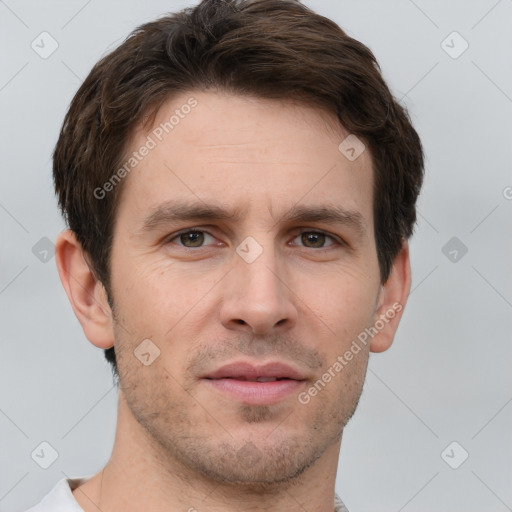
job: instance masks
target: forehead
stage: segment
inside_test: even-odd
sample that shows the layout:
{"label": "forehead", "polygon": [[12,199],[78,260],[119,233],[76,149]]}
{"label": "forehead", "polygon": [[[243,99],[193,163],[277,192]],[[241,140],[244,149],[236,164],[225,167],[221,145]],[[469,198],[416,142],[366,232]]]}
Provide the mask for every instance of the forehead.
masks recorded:
{"label": "forehead", "polygon": [[365,151],[356,159],[351,161],[339,150],[339,145],[349,134],[332,115],[322,110],[287,101],[265,99],[215,92],[194,91],[173,96],[159,109],[152,126],[145,130],[138,126],[127,144],[125,160],[134,159],[134,165],[126,175],[117,217],[127,214],[134,223],[150,210],[174,198],[227,205],[238,211],[266,213],[269,219],[279,215],[280,210],[287,211],[298,204],[329,204],[360,212],[370,230],[372,226],[373,172],[369,151]]}

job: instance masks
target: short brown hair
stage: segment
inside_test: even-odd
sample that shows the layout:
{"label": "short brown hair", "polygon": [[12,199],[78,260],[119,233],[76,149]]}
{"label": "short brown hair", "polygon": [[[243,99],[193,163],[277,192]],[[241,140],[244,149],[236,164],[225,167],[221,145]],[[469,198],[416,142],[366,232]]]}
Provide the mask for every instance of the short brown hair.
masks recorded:
{"label": "short brown hair", "polygon": [[[411,237],[416,219],[415,203],[423,180],[423,151],[419,137],[412,125],[406,110],[394,99],[382,77],[378,63],[369,48],[349,36],[334,22],[317,14],[296,0],[203,0],[195,7],[171,14],[136,28],[122,44],[95,65],[75,95],[65,118],[53,156],[53,176],[61,211],[91,262],[93,271],[105,287],[112,305],[110,290],[110,257],[116,209],[122,189],[121,183],[100,200],[94,192],[109,180],[122,163],[127,141],[137,125],[150,126],[159,108],[171,95],[188,91],[213,89],[270,99],[291,99],[327,110],[334,114],[348,131],[362,139],[371,152],[374,172],[374,198],[375,236],[382,283],[386,281],[403,241]],[[113,348],[104,351],[117,376],[115,353]]]}

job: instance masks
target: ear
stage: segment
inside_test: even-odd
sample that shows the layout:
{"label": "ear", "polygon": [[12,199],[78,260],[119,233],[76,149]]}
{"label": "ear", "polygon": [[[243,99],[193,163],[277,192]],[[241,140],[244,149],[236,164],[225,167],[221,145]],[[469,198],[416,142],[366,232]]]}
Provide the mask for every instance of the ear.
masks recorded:
{"label": "ear", "polygon": [[389,276],[385,284],[381,285],[373,326],[377,333],[373,338],[370,347],[371,352],[382,352],[386,350],[391,346],[403,312],[410,291],[411,281],[411,275],[409,251],[408,241],[404,241],[401,250],[395,259]]}
{"label": "ear", "polygon": [[107,294],[103,285],[96,277],[86,260],[86,256],[73,231],[67,229],[57,237],[55,257],[60,278],[75,314],[80,323],[87,338],[91,343],[99,348],[108,349],[114,345],[114,334],[112,316],[112,312],[107,300]]}

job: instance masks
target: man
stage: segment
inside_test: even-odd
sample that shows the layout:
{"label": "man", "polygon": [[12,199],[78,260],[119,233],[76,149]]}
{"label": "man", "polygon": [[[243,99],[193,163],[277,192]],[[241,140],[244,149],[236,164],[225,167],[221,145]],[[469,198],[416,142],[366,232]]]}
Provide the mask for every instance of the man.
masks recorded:
{"label": "man", "polygon": [[385,351],[392,343],[410,288],[409,240],[415,221],[415,204],[423,179],[422,145],[406,113],[392,96],[369,49],[345,34],[337,25],[294,0],[203,0],[198,6],[141,26],[118,48],[101,60],[93,69],[73,99],[54,152],[54,178],[59,204],[70,228],[57,237],[56,256],[60,278],[89,342],[105,351],[119,385],[118,423],[112,455],[106,466],[95,475],[61,481],[34,510],[171,511],[346,511],[334,489],[343,429],[356,410],[370,353]]}

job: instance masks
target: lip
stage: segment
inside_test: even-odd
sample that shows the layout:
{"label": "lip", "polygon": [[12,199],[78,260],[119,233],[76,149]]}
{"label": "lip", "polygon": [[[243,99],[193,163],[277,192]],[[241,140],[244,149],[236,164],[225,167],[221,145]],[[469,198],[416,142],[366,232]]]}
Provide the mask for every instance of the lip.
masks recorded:
{"label": "lip", "polygon": [[[203,381],[219,392],[247,405],[269,405],[277,403],[294,393],[298,393],[305,384],[307,379],[306,375],[293,367],[280,362],[269,362],[263,365],[254,365],[248,362],[235,362],[221,367],[203,376]],[[259,382],[254,380],[258,378],[277,378],[282,380]]]}
{"label": "lip", "polygon": [[273,362],[269,362],[262,365],[255,365],[248,362],[240,361],[242,362],[234,362],[223,366],[203,376],[203,378],[215,379],[228,378],[244,378],[254,379],[258,377],[269,378],[273,377],[278,378],[286,378],[296,380],[305,380],[307,376],[293,367],[277,361]]}

